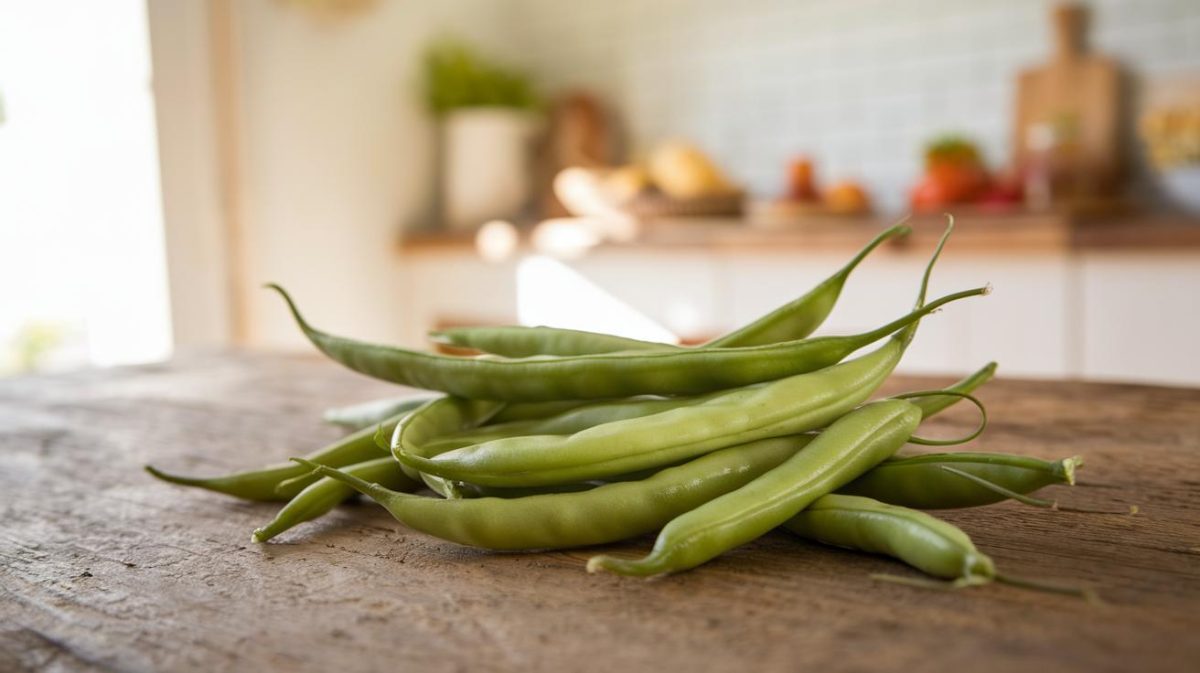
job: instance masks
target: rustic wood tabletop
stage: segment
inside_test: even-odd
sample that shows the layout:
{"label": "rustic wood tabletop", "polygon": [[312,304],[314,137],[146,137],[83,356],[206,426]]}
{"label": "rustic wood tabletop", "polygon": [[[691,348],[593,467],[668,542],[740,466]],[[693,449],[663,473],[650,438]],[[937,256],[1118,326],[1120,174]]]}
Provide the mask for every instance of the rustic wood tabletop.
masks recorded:
{"label": "rustic wood tabletop", "polygon": [[[1106,605],[996,585],[957,591],[925,590],[873,581],[869,573],[910,573],[888,559],[825,548],[777,532],[686,574],[648,582],[584,573],[588,551],[499,555],[460,547],[408,530],[373,505],[348,506],[266,544],[250,543],[250,533],[277,509],[157,482],[140,470],[146,462],[188,473],[218,473],[310,451],[339,435],[319,421],[322,408],[396,394],[396,390],[313,358],[238,354],[188,356],[170,364],[1,381],[0,394],[0,670],[220,671],[225,670],[347,671],[613,670],[758,671],[820,670],[1123,671],[1194,670],[1200,656],[1200,390],[998,380],[982,390],[993,424],[974,449],[1056,457],[1085,454],[1080,487],[1055,492],[1064,502],[1097,508],[1138,504],[1138,516],[1069,514],[1012,504],[943,513],[1009,573],[1094,586]],[[949,433],[974,421],[965,408],[932,421]],[[890,389],[932,385],[940,381],[896,378]],[[609,549],[645,550],[653,539],[645,538]]]}

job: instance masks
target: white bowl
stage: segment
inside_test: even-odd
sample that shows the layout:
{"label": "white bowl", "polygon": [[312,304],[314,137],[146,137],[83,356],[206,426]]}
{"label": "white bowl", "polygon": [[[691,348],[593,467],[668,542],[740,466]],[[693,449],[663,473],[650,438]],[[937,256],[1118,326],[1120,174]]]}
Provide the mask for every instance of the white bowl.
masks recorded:
{"label": "white bowl", "polygon": [[1172,200],[1190,214],[1200,215],[1200,165],[1165,170],[1161,174],[1162,183]]}

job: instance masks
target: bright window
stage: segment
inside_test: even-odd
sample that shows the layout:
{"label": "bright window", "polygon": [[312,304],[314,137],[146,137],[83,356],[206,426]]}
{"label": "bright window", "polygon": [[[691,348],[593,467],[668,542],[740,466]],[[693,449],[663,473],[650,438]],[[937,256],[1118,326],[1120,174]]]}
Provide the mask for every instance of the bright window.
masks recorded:
{"label": "bright window", "polygon": [[0,94],[3,98],[3,121],[0,125],[0,373],[141,362],[164,358],[170,353],[171,340],[145,0],[38,0],[0,0]]}

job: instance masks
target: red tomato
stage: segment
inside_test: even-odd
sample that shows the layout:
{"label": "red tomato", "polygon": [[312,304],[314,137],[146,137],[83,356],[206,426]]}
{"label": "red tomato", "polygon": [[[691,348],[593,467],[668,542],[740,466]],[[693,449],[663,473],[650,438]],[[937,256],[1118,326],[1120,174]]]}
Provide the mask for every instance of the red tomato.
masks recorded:
{"label": "red tomato", "polygon": [[935,212],[940,210],[950,203],[942,183],[930,176],[925,176],[913,189],[910,196],[912,210],[916,212]]}

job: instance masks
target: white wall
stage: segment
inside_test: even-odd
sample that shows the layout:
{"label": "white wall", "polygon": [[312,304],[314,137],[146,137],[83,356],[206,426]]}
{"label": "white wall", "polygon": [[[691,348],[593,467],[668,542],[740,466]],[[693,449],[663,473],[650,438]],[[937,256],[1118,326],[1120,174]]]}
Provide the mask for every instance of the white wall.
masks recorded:
{"label": "white wall", "polygon": [[[1048,4],[1040,0],[976,0],[967,3],[936,0],[741,0],[608,0],[602,3],[514,0],[378,1],[360,15],[320,21],[297,2],[246,0],[235,3],[242,209],[246,258],[242,274],[250,344],[304,347],[278,300],[257,286],[272,280],[288,286],[315,324],[358,337],[391,341],[420,329],[405,298],[420,294],[424,285],[455,283],[452,271],[406,274],[393,246],[401,225],[419,221],[432,187],[432,122],[420,107],[417,82],[419,53],[433,36],[449,31],[476,42],[492,54],[522,62],[547,89],[578,85],[593,87],[618,105],[638,146],[668,135],[692,136],[759,194],[778,191],[787,159],[798,151],[815,155],[824,179],[855,176],[865,178],[885,207],[897,208],[918,167],[918,148],[933,133],[956,128],[977,137],[993,163],[1005,159],[1015,73],[1020,66],[1041,60],[1048,49]],[[210,84],[205,58],[206,17],[188,0],[151,0],[168,233],[177,335],[196,334],[198,343],[228,335],[228,297],[221,294],[223,236],[216,218]],[[1200,3],[1184,0],[1102,0],[1094,5],[1094,43],[1143,75],[1165,75],[1200,67]]]}
{"label": "white wall", "polygon": [[[394,246],[402,224],[420,219],[432,186],[433,123],[421,107],[418,84],[420,55],[431,39],[445,33],[462,36],[501,58],[512,52],[507,1],[371,2],[362,13],[337,17],[315,15],[300,2],[246,0],[230,3],[233,10],[238,192],[244,262],[233,276],[245,279],[236,296],[246,305],[246,342],[254,346],[307,348],[276,297],[259,288],[270,280],[288,287],[314,323],[367,339],[394,340],[406,323],[400,267]],[[192,343],[229,343],[234,306],[223,283],[232,262],[226,250],[219,171],[211,64],[213,57],[210,18],[204,4],[187,0],[149,0],[155,59],[173,301],[181,336],[195,334]]]}
{"label": "white wall", "polygon": [[173,335],[176,346],[189,347],[227,345],[232,329],[227,242],[216,148],[217,135],[207,3],[172,0],[154,0],[147,3],[153,70],[152,78],[159,142],[159,165]]}
{"label": "white wall", "polygon": [[[154,128],[145,9],[140,0],[114,0],[103,5],[85,0],[57,0],[35,3],[0,0],[0,88],[5,98],[5,121],[0,127],[0,372],[32,366],[67,367],[88,363],[106,365],[154,360],[169,356],[171,343]],[[26,346],[43,353],[27,362]]]}
{"label": "white wall", "polygon": [[[1007,160],[1017,70],[1046,59],[1050,49],[1049,1],[1041,0],[617,0],[585,3],[556,0],[516,0],[522,20],[515,26],[524,59],[550,87],[585,86],[599,91],[619,109],[638,149],[669,136],[692,137],[754,191],[765,196],[782,191],[787,160],[798,152],[814,156],[823,180],[853,177],[865,180],[884,209],[900,210],[919,170],[921,146],[936,134],[958,130],[976,139],[994,166]],[[1115,57],[1142,77],[1171,76],[1200,69],[1200,3],[1195,0],[1093,0],[1093,46]]]}
{"label": "white wall", "polygon": [[432,125],[419,100],[419,57],[431,38],[451,31],[496,52],[497,27],[506,21],[505,4],[478,0],[450,0],[436,3],[377,2],[361,15],[322,22],[294,3],[254,0],[237,4],[241,45],[242,151],[246,226],[249,333],[253,344],[299,345],[299,333],[284,315],[280,301],[255,286],[264,281],[276,281],[289,288],[316,324],[367,339],[394,340],[406,321],[395,244],[400,225],[421,215],[432,184]]}

